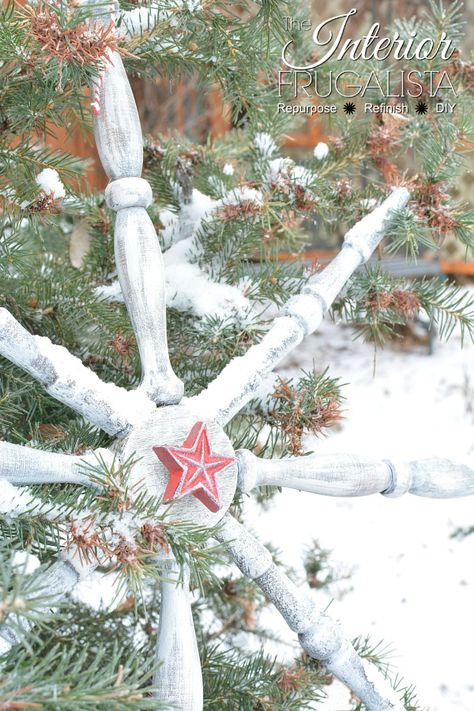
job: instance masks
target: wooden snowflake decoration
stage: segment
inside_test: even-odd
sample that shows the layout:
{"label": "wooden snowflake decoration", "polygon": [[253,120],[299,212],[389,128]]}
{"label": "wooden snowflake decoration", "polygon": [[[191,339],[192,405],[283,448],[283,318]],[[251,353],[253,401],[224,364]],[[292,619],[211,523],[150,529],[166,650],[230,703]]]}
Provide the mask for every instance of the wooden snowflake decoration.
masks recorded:
{"label": "wooden snowflake decoration", "polygon": [[[135,459],[132,478],[171,506],[173,519],[218,528],[218,536],[243,574],[253,580],[276,606],[309,656],[318,660],[373,711],[401,711],[403,705],[382,674],[362,660],[335,622],[319,609],[274,563],[271,555],[228,511],[237,489],[248,493],[260,486],[275,485],[328,496],[358,496],[379,493],[394,498],[406,493],[441,498],[474,494],[474,471],[441,459],[407,462],[379,461],[346,455],[312,456],[263,461],[246,450],[236,452],[222,428],[251,400],[266,375],[316,328],[353,272],[370,257],[382,238],[390,211],[405,207],[410,195],[404,187],[394,190],[384,202],[347,232],[342,250],[324,270],[308,280],[301,293],[291,298],[259,343],[229,363],[215,380],[198,396],[183,399],[183,386],[169,364],[166,333],[165,287],[162,256],[155,229],[146,210],[153,200],[149,183],[141,178],[143,155],[142,135],[136,106],[119,54],[111,51],[108,64],[93,89],[95,137],[101,161],[111,181],[105,191],[106,203],[115,213],[115,255],[119,282],[138,343],[143,373],[140,387],[132,392],[103,381],[64,348],[27,332],[6,309],[0,309],[0,353],[39,381],[51,395],[115,438],[113,449],[98,452],[103,461]],[[155,675],[156,697],[183,711],[201,711],[204,703],[198,650],[192,620],[186,570],[183,583],[162,582],[157,658],[161,663]],[[0,441],[0,479],[14,485],[60,482],[88,484],[83,464],[96,461],[97,452],[80,457],[49,453]],[[47,572],[50,593],[65,594],[94,566],[75,554],[72,547]],[[16,640],[13,634],[2,642],[3,650]],[[170,572],[179,570],[175,561],[169,559]]]}

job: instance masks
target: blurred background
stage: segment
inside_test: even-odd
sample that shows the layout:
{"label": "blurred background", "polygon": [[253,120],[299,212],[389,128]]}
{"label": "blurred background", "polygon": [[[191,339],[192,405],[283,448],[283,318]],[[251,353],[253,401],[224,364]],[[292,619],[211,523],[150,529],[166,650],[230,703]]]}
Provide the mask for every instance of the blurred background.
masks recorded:
{"label": "blurred background", "polygon": [[[178,80],[132,79],[132,86],[139,110],[144,134],[151,138],[161,135],[181,134],[194,143],[203,143],[232,129],[230,106],[224,106],[218,86],[210,84],[204,88],[191,76]],[[429,0],[336,0],[330,4],[331,13],[335,15],[356,6],[358,12],[351,22],[360,35],[375,22],[379,22],[382,28],[386,28],[397,18],[408,18],[422,15],[429,5]],[[60,147],[78,156],[88,158],[90,162],[87,178],[90,189],[101,189],[105,187],[107,180],[95,150],[91,136],[86,136],[72,126],[67,132],[55,129],[55,135],[49,138],[49,145]],[[454,240],[448,239],[439,254],[424,254],[425,260],[431,263],[426,272],[448,274],[463,282],[470,281],[474,274],[474,260],[466,261],[464,248]],[[301,121],[299,127],[291,134],[286,137],[284,149],[287,154],[296,159],[305,159],[319,142],[330,140],[330,129],[322,116],[315,116]],[[318,259],[323,262],[332,255],[332,250],[337,248],[337,238],[321,233],[314,221],[309,220],[306,226],[311,240],[307,247],[308,259]],[[465,171],[453,197],[469,201],[474,181],[471,156],[469,160],[469,169]],[[327,16],[328,5],[320,0],[308,1],[308,16],[312,17],[313,27]],[[474,10],[474,0],[465,0],[464,9],[467,27],[471,26]],[[469,57],[474,47],[474,36],[467,31],[462,55]]]}

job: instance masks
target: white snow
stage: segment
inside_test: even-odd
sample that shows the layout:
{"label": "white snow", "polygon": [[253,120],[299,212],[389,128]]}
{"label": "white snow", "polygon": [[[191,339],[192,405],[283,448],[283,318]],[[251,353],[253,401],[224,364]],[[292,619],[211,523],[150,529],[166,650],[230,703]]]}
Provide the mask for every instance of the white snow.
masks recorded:
{"label": "white snow", "polygon": [[38,358],[43,368],[53,367],[56,375],[54,383],[49,386],[49,390],[59,399],[82,411],[83,407],[88,407],[91,400],[101,401],[109,407],[115,418],[124,417],[132,424],[141,419],[145,411],[154,411],[154,405],[143,392],[136,390],[128,391],[110,382],[104,382],[91,370],[82,364],[79,358],[73,355],[64,347],[54,344],[46,337],[33,336],[38,353],[43,359]]}
{"label": "white snow", "polygon": [[[173,307],[184,312],[189,312],[200,318],[207,316],[217,316],[226,319],[232,316],[240,321],[246,318],[253,306],[244,293],[249,285],[245,282],[236,286],[215,281],[210,274],[195,263],[200,252],[199,233],[203,220],[217,219],[216,212],[223,207],[251,202],[260,208],[264,202],[261,191],[244,186],[231,189],[219,200],[215,200],[196,189],[193,190],[189,204],[182,202],[178,214],[167,208],[160,212],[160,220],[163,225],[163,229],[160,234],[165,250],[163,256],[165,268],[166,300],[168,307]],[[119,283],[116,279],[112,284],[98,287],[94,291],[98,297],[108,301],[123,301]]]}
{"label": "white snow", "polygon": [[175,0],[176,7],[184,8],[188,10],[188,11],[192,13],[202,10],[202,5],[201,0]]}
{"label": "white snow", "polygon": [[24,513],[32,508],[34,504],[34,499],[27,489],[17,487],[5,480],[2,479],[0,491],[0,514],[5,514],[10,517],[13,518]]}
{"label": "white snow", "polygon": [[320,161],[325,159],[328,156],[329,152],[329,148],[327,144],[323,142],[318,142],[313,151],[313,154],[316,159]]}
{"label": "white snow", "polygon": [[[285,489],[264,512],[250,499],[247,504],[245,521],[262,539],[280,550],[280,559],[293,568],[303,585],[302,553],[316,538],[322,547],[332,550],[332,561],[337,572],[353,571],[351,578],[332,585],[328,591],[312,591],[316,605],[322,610],[332,601],[328,614],[341,621],[344,632],[351,638],[369,633],[375,643],[382,640],[394,651],[390,659],[406,682],[415,684],[421,704],[433,711],[471,711],[474,707],[474,536],[460,541],[449,537],[457,527],[473,525],[473,498],[441,501],[407,495],[395,500],[380,496],[352,499],[322,497]],[[408,353],[390,349],[377,353],[376,374],[373,378],[373,347],[358,340],[353,343],[351,328],[324,322],[318,333],[307,339],[279,370],[286,376],[296,375],[296,367],[311,368],[314,359],[319,368],[330,364],[330,374],[349,384],[344,389],[345,420],[325,438],[306,437],[306,450],[324,453],[355,453],[404,460],[442,456],[474,465],[474,381],[473,346],[460,347],[459,339],[437,344],[434,356],[429,356],[424,345]],[[283,638],[283,645],[268,644],[268,650],[286,659],[301,651],[293,635],[271,607],[264,614],[262,622]],[[323,711],[350,711],[349,694],[342,685],[335,683],[328,688],[329,700],[316,706]]]}
{"label": "white snow", "polygon": [[153,30],[159,22],[167,18],[169,12],[162,11],[157,7],[153,5],[148,7],[139,7],[121,14],[122,20],[118,27],[118,34],[131,36],[144,34],[142,33]]}
{"label": "white snow", "polygon": [[219,203],[197,189],[193,189],[190,202],[188,204],[181,201],[179,214],[166,210],[160,212],[160,219],[165,226],[164,237],[166,244],[185,239],[193,235],[198,231],[202,221],[209,218]]}
{"label": "white snow", "polygon": [[234,173],[234,166],[230,163],[226,163],[223,167],[223,171],[224,175],[228,176],[232,176]]}
{"label": "white snow", "polygon": [[258,153],[264,158],[269,158],[277,152],[277,147],[275,142],[271,135],[265,132],[260,132],[255,135],[253,143]]}
{"label": "white snow", "polygon": [[166,284],[167,294],[167,305],[183,312],[190,312],[198,317],[211,316],[217,316],[225,319],[234,313],[242,313],[250,307],[250,303],[236,287],[224,283],[212,282],[196,264],[182,263],[172,265],[167,272]]}
{"label": "white snow", "polygon": [[110,303],[117,302],[123,303],[124,301],[123,295],[118,278],[110,284],[106,285],[102,285],[94,289],[94,293],[96,297]]}
{"label": "white snow", "polygon": [[[207,316],[214,316],[226,319],[232,316],[241,322],[252,309],[252,304],[245,295],[248,287],[244,280],[236,286],[215,281],[196,264],[190,263],[188,251],[192,245],[191,237],[176,244],[164,253],[166,300],[167,306],[183,312],[191,313],[200,318]],[[123,295],[118,280],[114,280],[111,284],[98,287],[93,291],[97,297],[109,302],[123,302]]]}
{"label": "white snow", "polygon": [[15,486],[6,480],[1,478],[0,495],[0,515],[5,516],[6,520],[12,520],[21,515],[32,512],[35,515],[40,515],[45,518],[52,520],[66,516],[65,510],[62,510],[60,506],[56,506],[45,502],[31,494],[30,488]]}
{"label": "white snow", "polygon": [[223,181],[218,177],[214,175],[210,175],[208,178],[208,182],[214,192],[219,195],[225,195],[226,187]]}
{"label": "white snow", "polygon": [[65,189],[57,171],[55,169],[45,168],[36,177],[36,182],[47,195],[51,195],[56,199],[65,198]]}
{"label": "white snow", "polygon": [[249,300],[244,296],[243,289],[232,285],[213,281],[197,264],[193,264],[189,260],[192,255],[193,237],[177,243],[164,254],[166,293],[167,305],[184,312],[190,312],[198,317],[211,316],[217,316],[225,319],[232,315],[240,318],[252,308]]}
{"label": "white snow", "polygon": [[12,560],[12,564],[15,569],[19,572],[26,575],[33,573],[40,565],[40,560],[36,555],[32,554],[25,550],[19,550],[14,552]]}
{"label": "white snow", "polygon": [[133,512],[122,511],[120,514],[116,514],[109,518],[110,524],[113,530],[113,533],[118,535],[130,542],[134,542],[136,533],[143,522],[133,514]]}
{"label": "white snow", "polygon": [[160,223],[163,225],[163,229],[160,230],[160,234],[164,248],[166,249],[170,247],[173,243],[179,239],[180,235],[180,215],[169,209],[163,209],[159,214]]}
{"label": "white snow", "polygon": [[256,206],[261,207],[263,203],[263,196],[261,191],[244,186],[234,188],[227,193],[217,204],[216,207],[219,207],[227,205],[238,205],[244,202],[253,202]]}
{"label": "white snow", "polygon": [[296,165],[292,159],[287,157],[285,158],[280,157],[272,160],[269,165],[268,176],[268,182],[280,187],[285,188],[288,183],[305,187],[309,186],[313,181],[315,176],[312,172],[302,166]]}

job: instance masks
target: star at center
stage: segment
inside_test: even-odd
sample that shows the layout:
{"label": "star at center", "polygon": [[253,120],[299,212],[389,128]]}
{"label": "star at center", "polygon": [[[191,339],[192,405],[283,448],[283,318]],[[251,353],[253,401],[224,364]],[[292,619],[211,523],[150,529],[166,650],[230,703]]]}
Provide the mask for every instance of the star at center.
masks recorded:
{"label": "star at center", "polygon": [[192,428],[185,440],[181,446],[156,446],[152,448],[159,459],[166,467],[171,474],[164,495],[164,502],[168,503],[189,494],[193,495],[198,499],[212,512],[217,512],[221,507],[219,492],[215,476],[235,463],[235,458],[212,453],[205,424],[198,421]]}

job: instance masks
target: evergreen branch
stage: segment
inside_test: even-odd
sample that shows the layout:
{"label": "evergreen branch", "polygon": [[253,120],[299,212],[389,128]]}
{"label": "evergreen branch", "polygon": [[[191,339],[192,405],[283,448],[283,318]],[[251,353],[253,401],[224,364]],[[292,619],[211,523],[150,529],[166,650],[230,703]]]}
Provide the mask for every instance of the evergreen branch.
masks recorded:
{"label": "evergreen branch", "polygon": [[421,307],[426,311],[431,323],[437,327],[440,337],[444,339],[449,339],[455,328],[459,327],[462,341],[467,334],[471,340],[474,340],[474,296],[460,287],[434,280],[432,281],[424,280],[415,287],[420,300]]}
{"label": "evergreen branch", "polygon": [[86,711],[86,709],[104,710],[109,709],[111,704],[118,711],[125,711],[129,709],[167,709],[166,705],[149,698],[150,689],[149,682],[154,669],[144,668],[142,660],[138,661],[133,652],[129,654],[126,665],[118,663],[120,650],[116,649],[111,657],[107,657],[104,651],[96,648],[93,660],[88,649],[81,648],[73,642],[67,649],[59,646],[50,648],[46,653],[38,646],[33,657],[24,651],[8,656],[0,674],[0,692],[5,708],[20,709],[47,707],[53,709],[67,708],[71,711]]}

